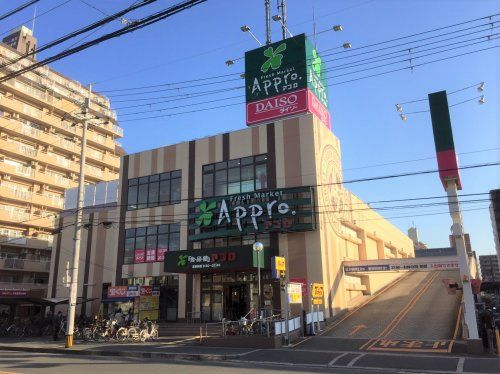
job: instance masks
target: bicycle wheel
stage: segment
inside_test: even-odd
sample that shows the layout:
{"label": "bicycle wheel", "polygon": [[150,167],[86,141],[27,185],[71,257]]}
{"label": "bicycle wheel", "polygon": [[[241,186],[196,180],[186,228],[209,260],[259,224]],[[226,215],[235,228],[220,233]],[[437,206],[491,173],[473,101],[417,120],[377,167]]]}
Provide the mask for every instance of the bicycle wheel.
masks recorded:
{"label": "bicycle wheel", "polygon": [[146,329],[142,330],[141,329],[140,336],[140,340],[141,342],[145,342],[149,337],[149,335]]}
{"label": "bicycle wheel", "polygon": [[152,331],[151,338],[153,340],[157,340],[159,337],[158,331],[159,330],[155,329]]}
{"label": "bicycle wheel", "polygon": [[135,342],[138,342],[140,339],[140,330],[138,327],[132,326],[134,327],[130,327],[128,331],[128,337],[127,335],[128,340]]}
{"label": "bicycle wheel", "polygon": [[116,333],[116,339],[121,342],[123,342],[127,339],[128,335],[128,333],[127,328],[123,327],[120,327]]}

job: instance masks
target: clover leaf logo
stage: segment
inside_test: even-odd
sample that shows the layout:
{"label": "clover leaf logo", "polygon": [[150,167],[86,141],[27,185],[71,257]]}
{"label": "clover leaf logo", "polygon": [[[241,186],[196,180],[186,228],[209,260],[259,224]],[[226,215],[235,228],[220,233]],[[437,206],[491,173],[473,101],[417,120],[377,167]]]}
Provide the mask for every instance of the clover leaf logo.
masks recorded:
{"label": "clover leaf logo", "polygon": [[211,224],[213,216],[213,214],[212,210],[216,208],[216,202],[212,202],[208,204],[204,201],[199,206],[200,212],[201,212],[199,216],[197,217],[195,222],[199,227],[203,226],[207,226]]}
{"label": "clover leaf logo", "polygon": [[179,255],[178,258],[177,266],[182,267],[186,266],[188,258],[188,256],[186,255]]}
{"label": "clover leaf logo", "polygon": [[312,52],[313,58],[312,63],[312,67],[314,71],[318,77],[321,77],[321,70],[322,60],[320,56],[317,53],[316,49],[313,49]]}
{"label": "clover leaf logo", "polygon": [[261,67],[261,71],[266,74],[270,67],[274,70],[278,69],[281,65],[283,56],[282,52],[286,50],[286,43],[281,43],[274,51],[273,47],[269,47],[265,50],[263,54],[268,58]]}

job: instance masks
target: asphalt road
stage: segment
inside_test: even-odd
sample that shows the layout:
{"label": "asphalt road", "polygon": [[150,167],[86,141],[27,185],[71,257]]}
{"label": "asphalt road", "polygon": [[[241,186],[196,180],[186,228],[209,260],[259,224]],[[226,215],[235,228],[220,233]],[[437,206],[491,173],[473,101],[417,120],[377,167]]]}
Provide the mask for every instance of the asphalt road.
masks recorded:
{"label": "asphalt road", "polygon": [[403,278],[385,291],[372,299],[364,306],[355,311],[350,313],[332,325],[324,336],[339,338],[346,338],[369,339],[373,338],[388,339],[413,339],[426,340],[453,339],[460,301],[460,293],[453,295],[448,294],[441,280],[447,278],[455,280],[459,280],[459,271],[414,272]]}
{"label": "asphalt road", "polygon": [[125,374],[130,373],[143,373],[154,374],[158,373],[209,374],[239,374],[262,373],[349,373],[421,373],[483,373],[494,374],[500,372],[500,358],[477,358],[450,356],[370,353],[310,351],[297,349],[278,349],[276,350],[256,350],[231,361],[180,361],[138,358],[91,356],[83,356],[67,354],[50,354],[0,351],[0,374],[39,373],[55,374],[62,373],[80,374],[87,373]]}

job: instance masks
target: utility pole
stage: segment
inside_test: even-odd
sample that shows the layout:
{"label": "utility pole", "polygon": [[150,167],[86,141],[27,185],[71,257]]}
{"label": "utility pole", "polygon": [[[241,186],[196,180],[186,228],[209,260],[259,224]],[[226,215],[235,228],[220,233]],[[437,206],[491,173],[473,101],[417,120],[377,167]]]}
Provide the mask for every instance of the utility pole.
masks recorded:
{"label": "utility pole", "polygon": [[271,43],[271,24],[270,5],[270,0],[265,0],[266,21],[266,45],[272,44]]}
{"label": "utility pole", "polygon": [[287,20],[286,15],[286,0],[281,0],[281,4],[282,5],[278,5],[278,11],[281,7],[281,11],[282,31],[282,36],[283,40],[286,39],[287,35],[287,31],[286,24]]}
{"label": "utility pole", "polygon": [[464,236],[460,204],[457,195],[457,185],[455,180],[449,180],[446,185],[450,215],[453,223],[452,228],[452,234],[455,240],[455,244],[459,261],[460,274],[462,279],[462,291],[464,299],[464,318],[468,331],[468,339],[479,339],[476,316],[474,296],[473,296],[471,284],[471,277],[468,254],[466,248]]}
{"label": "utility pole", "polygon": [[92,89],[91,83],[89,86],[88,97],[84,100],[83,111],[84,118],[83,121],[83,126],[81,146],[80,165],[80,170],[78,188],[78,193],[77,208],[74,227],[73,258],[73,263],[70,287],[70,293],[67,317],[66,340],[65,348],[71,348],[73,345],[73,337],[78,285],[78,272],[80,252],[81,234],[83,215],[84,187],[86,147],[86,134],[88,123],[88,113]]}

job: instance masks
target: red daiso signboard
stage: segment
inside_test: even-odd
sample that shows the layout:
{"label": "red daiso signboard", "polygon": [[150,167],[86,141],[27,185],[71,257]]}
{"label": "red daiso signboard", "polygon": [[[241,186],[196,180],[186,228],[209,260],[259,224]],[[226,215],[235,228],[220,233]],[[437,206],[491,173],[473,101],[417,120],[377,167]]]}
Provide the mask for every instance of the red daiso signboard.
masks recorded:
{"label": "red daiso signboard", "polygon": [[246,119],[247,127],[279,119],[291,117],[306,113],[311,113],[316,115],[324,125],[330,128],[330,114],[328,110],[328,97],[326,75],[323,62],[312,45],[303,34],[290,38],[246,52],[245,57],[246,111]]}

